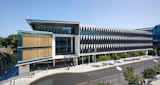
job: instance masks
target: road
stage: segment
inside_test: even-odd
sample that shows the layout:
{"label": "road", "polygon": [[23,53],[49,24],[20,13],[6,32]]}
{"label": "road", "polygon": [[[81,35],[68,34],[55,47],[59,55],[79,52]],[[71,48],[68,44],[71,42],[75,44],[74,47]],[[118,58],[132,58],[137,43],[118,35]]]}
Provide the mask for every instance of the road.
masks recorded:
{"label": "road", "polygon": [[[113,82],[114,82],[115,85],[117,82],[117,76],[118,70],[117,72],[116,67],[112,67],[110,68],[109,68],[93,71],[88,72],[84,73],[64,73],[51,75],[43,78],[36,81],[29,85],[94,85],[98,82],[108,81]],[[127,82],[124,80],[123,73],[125,71],[126,67],[130,67],[130,66],[134,67],[137,74],[139,74],[139,76],[141,76],[141,72],[147,67],[153,67],[155,64],[152,59],[150,60],[148,60],[140,62],[132,63],[119,66],[122,67],[123,71],[122,69],[121,76],[121,82],[123,85],[127,85]],[[160,63],[160,58],[155,59],[158,60]]]}

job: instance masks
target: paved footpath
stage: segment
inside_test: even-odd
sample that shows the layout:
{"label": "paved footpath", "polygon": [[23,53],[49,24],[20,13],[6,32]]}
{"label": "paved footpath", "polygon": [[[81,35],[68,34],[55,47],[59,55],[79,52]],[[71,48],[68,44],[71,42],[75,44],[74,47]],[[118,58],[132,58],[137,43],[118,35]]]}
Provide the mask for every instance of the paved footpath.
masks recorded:
{"label": "paved footpath", "polygon": [[[154,58],[158,58],[159,57],[155,57],[146,55],[144,56],[140,56],[140,59],[139,60],[135,60],[139,57],[134,57],[118,60],[119,63],[117,63],[113,65],[112,65],[102,66],[102,63],[111,63],[113,64],[114,62],[113,60],[100,62],[95,63],[91,63],[87,65],[88,64],[79,65],[74,67],[70,67],[68,71],[67,68],[68,67],[54,69],[46,70],[38,70],[33,72],[29,74],[20,75],[16,77],[11,78],[7,80],[3,81],[0,82],[0,85],[28,85],[33,82],[37,80],[46,76],[56,74],[69,72],[67,73],[79,73],[92,71],[101,69],[113,67],[118,65],[122,65],[126,64],[139,62],[152,59]],[[159,80],[152,82],[153,84],[154,85],[160,85],[160,80]],[[95,67],[95,66],[99,66],[100,67]],[[34,73],[34,75],[30,75],[32,74]],[[132,60],[135,59],[134,61]],[[125,62],[123,61],[126,60]]]}
{"label": "paved footpath", "polygon": [[151,81],[151,85],[160,85],[160,75],[155,76],[158,78],[152,82]]}

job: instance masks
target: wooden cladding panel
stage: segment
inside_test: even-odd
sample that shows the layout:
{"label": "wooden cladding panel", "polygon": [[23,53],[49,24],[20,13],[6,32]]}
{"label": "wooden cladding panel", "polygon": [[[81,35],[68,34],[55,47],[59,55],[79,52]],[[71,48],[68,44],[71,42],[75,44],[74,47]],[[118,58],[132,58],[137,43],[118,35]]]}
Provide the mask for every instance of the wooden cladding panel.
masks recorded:
{"label": "wooden cladding panel", "polygon": [[52,36],[51,35],[47,35],[33,34],[29,34],[23,33],[22,36],[22,40],[23,46],[52,46]]}
{"label": "wooden cladding panel", "polygon": [[50,56],[52,56],[52,48],[35,48],[33,49],[23,49],[22,54],[23,52],[22,56],[23,55],[22,59],[24,60],[28,60],[38,58]]}

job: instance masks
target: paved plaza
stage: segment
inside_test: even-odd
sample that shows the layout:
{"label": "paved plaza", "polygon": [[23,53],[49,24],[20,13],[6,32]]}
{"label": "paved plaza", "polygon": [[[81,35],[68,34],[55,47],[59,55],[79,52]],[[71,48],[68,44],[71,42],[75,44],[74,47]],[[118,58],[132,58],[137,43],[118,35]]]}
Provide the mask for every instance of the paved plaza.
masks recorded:
{"label": "paved plaza", "polygon": [[[107,61],[98,62],[86,64],[75,66],[69,67],[68,69],[68,67],[53,69],[39,70],[29,73],[17,76],[18,77],[14,77],[7,80],[3,81],[0,82],[1,85],[28,85],[33,82],[37,80],[46,76],[55,74],[64,73],[80,73],[92,71],[102,69],[113,67],[119,65],[129,64],[132,63],[139,62],[147,60],[150,60],[154,58],[158,58],[159,57],[155,57],[146,55],[146,56],[137,57],[133,57],[124,59],[117,60],[117,64],[116,62],[115,65],[113,60]],[[159,85],[160,81],[160,80],[155,80],[157,81],[153,81],[152,84],[155,85]],[[107,63],[109,63],[112,65],[107,65]]]}

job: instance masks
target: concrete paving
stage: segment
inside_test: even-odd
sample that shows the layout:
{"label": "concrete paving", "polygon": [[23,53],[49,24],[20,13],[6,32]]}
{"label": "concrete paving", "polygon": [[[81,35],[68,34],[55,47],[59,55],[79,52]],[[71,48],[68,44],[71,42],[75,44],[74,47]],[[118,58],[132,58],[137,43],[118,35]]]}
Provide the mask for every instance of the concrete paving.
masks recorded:
{"label": "concrete paving", "polygon": [[160,75],[157,75],[156,78],[156,80],[153,80],[151,83],[151,85],[160,85]]}
{"label": "concrete paving", "polygon": [[[38,70],[27,74],[16,76],[18,77],[14,77],[4,81],[0,82],[1,85],[28,85],[33,82],[37,80],[46,76],[55,74],[64,73],[80,73],[92,71],[101,69],[113,67],[114,66],[127,64],[132,63],[139,62],[152,59],[155,58],[156,58],[156,57],[145,55],[147,56],[143,56],[139,57],[141,59],[137,60],[137,57],[133,57],[124,59],[118,60],[116,64],[115,65],[113,60],[108,61],[104,61],[95,63],[91,63],[87,65],[87,64],[80,65],[73,67],[75,66],[69,67],[69,71],[67,67],[61,68],[53,69],[47,70],[49,69],[43,70]],[[151,83],[155,83],[152,85],[159,85],[160,81],[160,80],[158,80]],[[102,63],[106,63],[104,64],[109,63],[114,65],[106,65],[106,66]]]}

